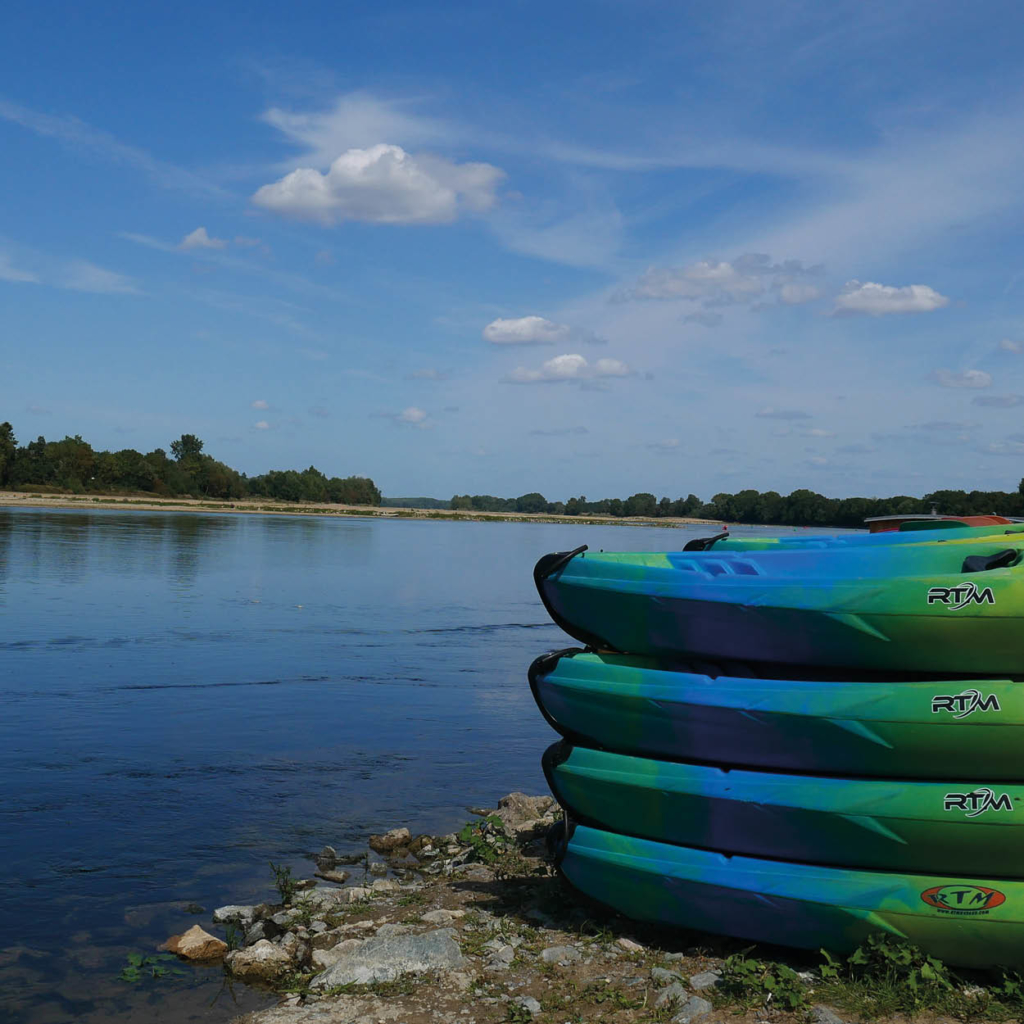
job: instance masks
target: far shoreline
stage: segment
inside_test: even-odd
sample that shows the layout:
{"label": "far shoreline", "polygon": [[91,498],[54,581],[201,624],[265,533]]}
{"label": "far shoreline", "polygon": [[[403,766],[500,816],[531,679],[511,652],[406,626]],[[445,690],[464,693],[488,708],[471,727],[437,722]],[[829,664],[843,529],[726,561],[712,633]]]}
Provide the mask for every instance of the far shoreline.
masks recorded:
{"label": "far shoreline", "polygon": [[680,517],[616,517],[604,515],[582,514],[574,516],[544,513],[488,512],[474,510],[422,509],[316,503],[291,503],[246,499],[227,501],[187,498],[162,498],[145,495],[67,495],[30,492],[0,491],[0,507],[14,507],[48,509],[100,509],[107,510],[311,516],[330,518],[347,517],[385,519],[573,524],[582,525],[615,525],[676,528],[699,526],[724,527],[720,520]]}

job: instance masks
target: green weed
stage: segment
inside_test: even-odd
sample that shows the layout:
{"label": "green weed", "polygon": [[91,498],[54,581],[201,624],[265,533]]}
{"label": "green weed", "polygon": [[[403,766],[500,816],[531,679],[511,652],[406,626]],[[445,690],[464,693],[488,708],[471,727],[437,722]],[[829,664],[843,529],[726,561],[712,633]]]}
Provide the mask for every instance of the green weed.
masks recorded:
{"label": "green weed", "polygon": [[136,953],[130,953],[126,958],[126,963],[119,974],[119,980],[128,983],[136,983],[147,977],[158,979],[170,976],[186,976],[187,972],[179,967],[177,959],[173,954],[161,954],[147,955]]}

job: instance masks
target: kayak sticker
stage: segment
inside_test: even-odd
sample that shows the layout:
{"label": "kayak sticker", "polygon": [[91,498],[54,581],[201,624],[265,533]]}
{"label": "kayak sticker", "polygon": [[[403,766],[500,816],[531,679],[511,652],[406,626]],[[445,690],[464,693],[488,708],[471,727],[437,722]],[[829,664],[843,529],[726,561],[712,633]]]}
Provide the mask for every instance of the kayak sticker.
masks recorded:
{"label": "kayak sticker", "polygon": [[995,605],[995,598],[991,586],[980,590],[972,580],[953,587],[931,587],[927,593],[927,605],[941,604],[952,610],[958,610],[972,604],[980,605],[984,604]]}
{"label": "kayak sticker", "polygon": [[925,903],[941,912],[959,915],[977,915],[984,914],[1004,903],[1006,898],[1002,892],[986,887],[963,884],[945,884],[927,889],[919,894]]}
{"label": "kayak sticker", "polygon": [[943,809],[948,812],[958,810],[965,812],[965,817],[972,818],[979,816],[989,810],[1000,810],[1013,811],[1012,799],[1008,794],[1004,793],[997,796],[991,788],[985,787],[980,787],[968,793],[960,793],[952,792],[945,795]]}
{"label": "kayak sticker", "polygon": [[967,717],[976,711],[985,712],[992,710],[997,711],[1001,710],[997,695],[993,694],[984,697],[978,689],[969,688],[956,695],[933,695],[931,703],[931,710],[933,714],[945,711],[953,714],[955,719],[961,719]]}

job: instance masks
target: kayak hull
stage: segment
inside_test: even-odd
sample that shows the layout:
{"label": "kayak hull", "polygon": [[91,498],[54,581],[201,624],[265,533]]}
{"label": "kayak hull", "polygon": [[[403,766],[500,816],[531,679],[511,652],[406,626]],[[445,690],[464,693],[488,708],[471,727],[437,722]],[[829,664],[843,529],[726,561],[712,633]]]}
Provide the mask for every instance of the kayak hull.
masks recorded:
{"label": "kayak hull", "polygon": [[948,781],[871,780],[757,772],[653,760],[571,746],[563,741],[549,748],[542,761],[551,791],[570,817],[601,829],[661,842],[757,857],[870,869],[1012,877],[1024,876],[1024,786]]}
{"label": "kayak hull", "polygon": [[981,782],[1024,779],[1024,684],[1007,679],[860,679],[844,676],[785,679],[760,677],[747,665],[741,670],[710,666],[669,668],[649,658],[584,652],[577,649],[552,653],[536,659],[528,672],[532,691],[545,718],[561,734],[575,743],[659,759],[724,764],[757,769],[890,778],[945,779],[954,771],[959,778]]}
{"label": "kayak hull", "polygon": [[559,855],[562,874],[576,889],[634,919],[782,945],[847,953],[879,930],[906,939],[950,964],[969,967],[1018,966],[1024,964],[1024,883],[940,874],[857,871],[728,855],[623,836],[569,822]]}

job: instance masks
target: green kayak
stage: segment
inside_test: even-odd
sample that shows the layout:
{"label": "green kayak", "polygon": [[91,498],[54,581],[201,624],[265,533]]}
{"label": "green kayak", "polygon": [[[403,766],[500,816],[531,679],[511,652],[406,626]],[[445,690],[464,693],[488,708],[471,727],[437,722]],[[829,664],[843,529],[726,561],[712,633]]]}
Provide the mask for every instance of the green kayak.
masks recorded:
{"label": "green kayak", "polygon": [[944,779],[952,775],[977,782],[1024,780],[1024,683],[1005,679],[927,679],[893,675],[878,677],[823,673],[794,678],[762,677],[753,665],[688,665],[672,669],[650,658],[569,650],[540,656],[529,669],[530,685],[541,711],[555,729],[575,743],[666,760],[682,760],[807,773],[902,778]]}
{"label": "green kayak", "polygon": [[805,549],[761,551],[614,553],[577,551],[544,555],[533,572],[540,596],[555,622],[578,640],[595,647],[677,660],[688,658],[733,659],[807,666],[831,666],[854,670],[931,672],[944,674],[993,675],[1024,673],[1024,540],[1018,534],[996,538],[951,539],[876,548],[860,545],[825,552]]}
{"label": "green kayak", "polygon": [[758,857],[892,871],[972,873],[1001,877],[1024,877],[1024,785],[855,779],[759,772],[653,760],[571,746],[563,741],[549,748],[542,761],[551,791],[570,817],[605,830],[663,842]]}
{"label": "green kayak", "polygon": [[879,930],[902,937],[951,964],[970,967],[1024,966],[1024,882],[945,874],[862,871],[728,855],[623,836],[569,822],[559,852],[560,871],[576,889],[634,919],[808,949],[851,950]]}

